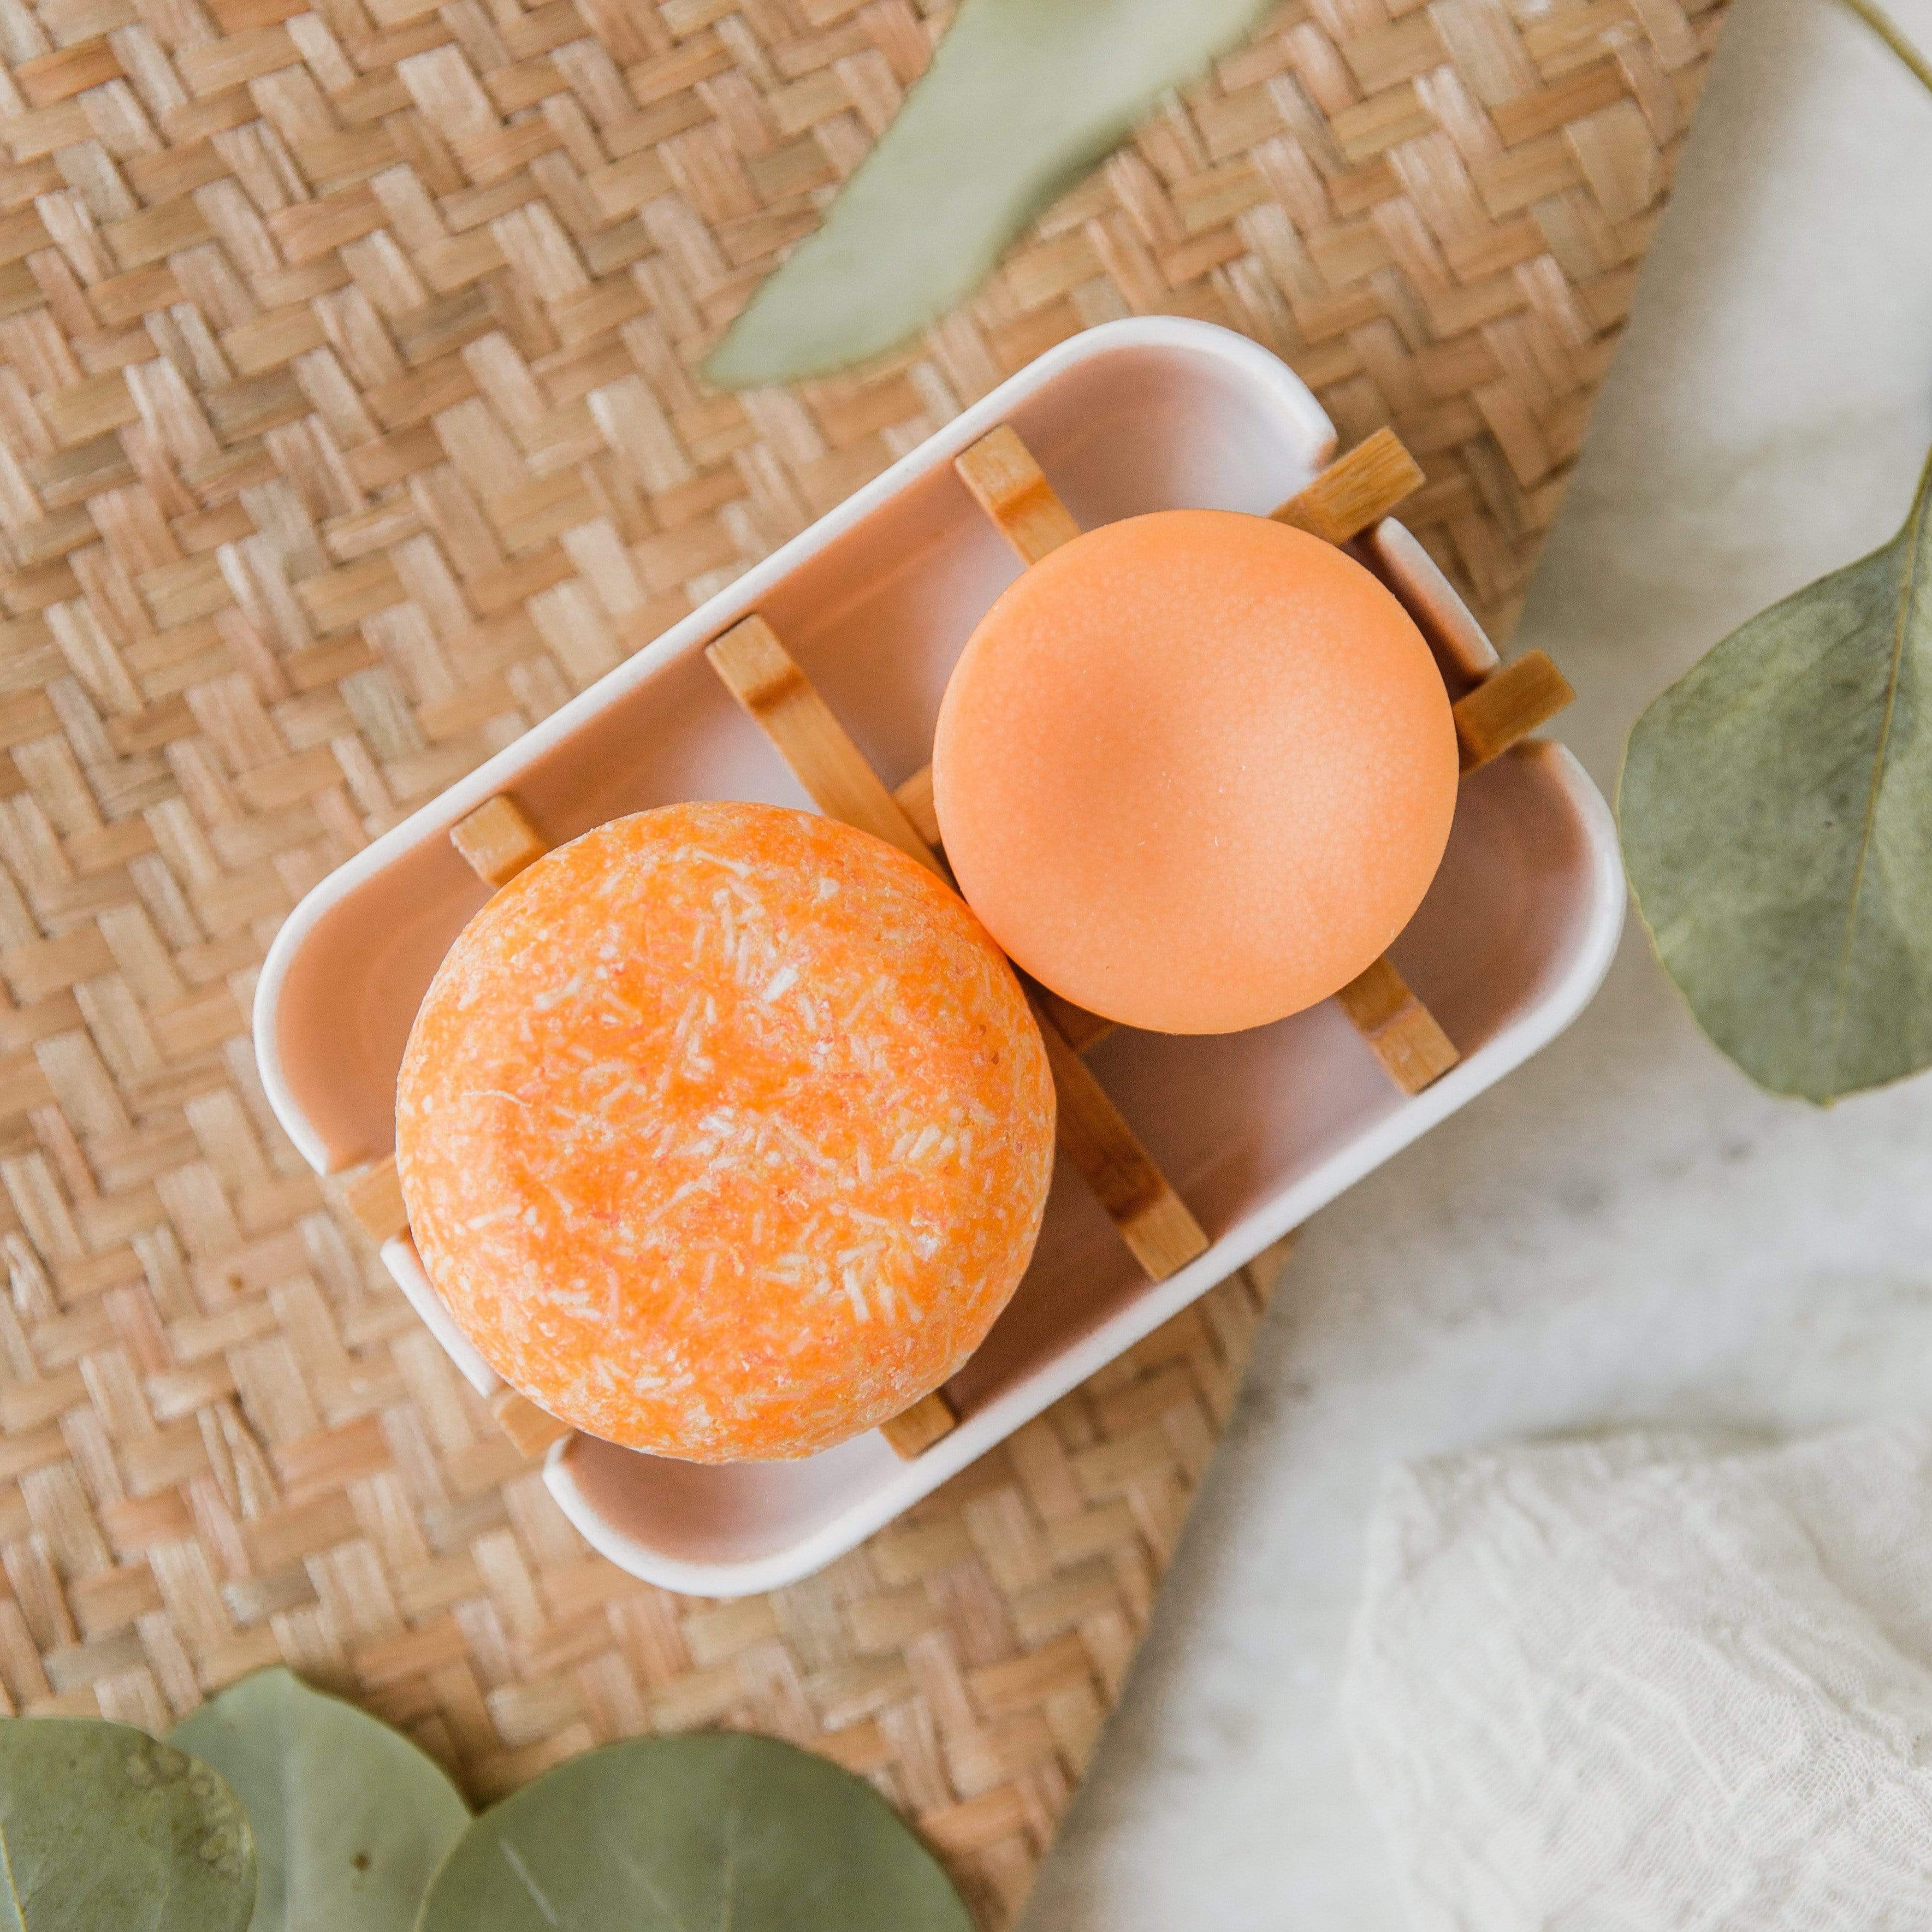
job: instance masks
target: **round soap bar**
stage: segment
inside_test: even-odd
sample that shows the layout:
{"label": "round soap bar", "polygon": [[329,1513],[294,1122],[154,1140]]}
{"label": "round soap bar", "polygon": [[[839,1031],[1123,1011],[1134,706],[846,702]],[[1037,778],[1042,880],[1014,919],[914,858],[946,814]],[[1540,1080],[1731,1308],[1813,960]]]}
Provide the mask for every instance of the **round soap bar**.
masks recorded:
{"label": "round soap bar", "polygon": [[416,1020],[398,1081],[398,1161],[411,1227],[427,1273],[458,1325],[505,1380],[560,1418],[615,1443],[697,1462],[792,1458],[824,1448],[898,1414],[958,1370],[1009,1299],[1031,1254],[1053,1166],[1055,1100],[1042,1043],[1012,969],[962,901],[924,868],[878,839],[829,819],[761,805],[698,802],[615,820],[551,852],[502,889],[464,931],[438,970]]}
{"label": "round soap bar", "polygon": [[935,802],[948,858],[969,903],[1014,961],[1054,992],[1103,1016],[1142,1028],[1183,1034],[1224,1032],[1269,1022],[1328,998],[1371,964],[1412,916],[1441,861],[1455,806],[1459,757],[1446,690],[1424,638],[1398,602],[1366,568],[1335,547],[1280,524],[1226,512],[1177,510],[1130,518],[1084,533],[1032,566],[994,604],[971,636],[944,696],[933,762]]}

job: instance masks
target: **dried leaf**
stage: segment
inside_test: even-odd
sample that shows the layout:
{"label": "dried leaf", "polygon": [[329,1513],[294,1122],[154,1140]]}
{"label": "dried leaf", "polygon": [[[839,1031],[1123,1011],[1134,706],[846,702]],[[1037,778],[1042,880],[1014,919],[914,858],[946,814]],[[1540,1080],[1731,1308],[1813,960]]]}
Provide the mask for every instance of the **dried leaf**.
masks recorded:
{"label": "dried leaf", "polygon": [[868,1784],[824,1760],[767,1738],[717,1732],[628,1741],[572,1759],[484,1813],[470,1828],[434,1881],[418,1932],[694,1932],[700,1928],[785,1928],[787,1932],[972,1932],[970,1918],[937,1862]]}
{"label": "dried leaf", "polygon": [[256,1890],[255,1854],[248,1822],[226,1781],[203,1762],[129,1726],[89,1719],[28,1718],[0,1720],[0,1924],[12,1932],[239,1932],[248,1924]]}
{"label": "dried leaf", "polygon": [[1762,1087],[1821,1102],[1916,1073],[1932,1063],[1932,516],[1930,463],[1902,529],[1883,548],[1790,597],[1742,626],[1649,707],[1632,733],[1619,790],[1625,860],[1637,900],[1662,962],[1714,1041]]}
{"label": "dried leaf", "polygon": [[760,287],[704,368],[708,380],[728,388],[773,382],[835,370],[889,348],[942,314],[975,288],[1010,241],[1057,195],[1120,141],[1162,89],[1191,78],[1264,10],[1258,0],[964,0],[929,68],[874,150],[842,190],[827,219]]}
{"label": "dried leaf", "polygon": [[260,1882],[250,1932],[410,1932],[434,1874],[470,1819],[467,1806],[442,1770],[406,1736],[342,1700],[313,1690],[286,1670],[274,1667],[247,1677],[196,1711],[172,1732],[172,1741],[220,1771],[238,1794],[255,1831]]}

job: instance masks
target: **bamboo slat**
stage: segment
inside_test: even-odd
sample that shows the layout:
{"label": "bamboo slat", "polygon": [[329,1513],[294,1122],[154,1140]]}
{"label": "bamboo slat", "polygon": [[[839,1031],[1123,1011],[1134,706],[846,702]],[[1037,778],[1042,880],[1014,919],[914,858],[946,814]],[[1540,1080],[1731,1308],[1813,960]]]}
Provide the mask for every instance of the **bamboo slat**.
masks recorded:
{"label": "bamboo slat", "polygon": [[[898,799],[880,779],[764,618],[753,614],[710,645],[706,654],[718,675],[769,738],[820,811],[883,837],[951,882],[942,856],[923,836]],[[1042,996],[1034,1005],[1055,1081],[1059,1150],[1088,1184],[1150,1279],[1162,1280],[1206,1250],[1208,1239],[1056,1023],[1056,1011],[1071,1016],[1084,1036],[1106,1024],[1065,1002]],[[911,795],[922,813],[929,803],[930,779],[914,784]],[[890,1437],[897,1447],[922,1432],[910,1426]],[[1042,480],[1038,487],[1052,506],[1058,502]],[[1027,465],[1032,460],[1013,440]]]}

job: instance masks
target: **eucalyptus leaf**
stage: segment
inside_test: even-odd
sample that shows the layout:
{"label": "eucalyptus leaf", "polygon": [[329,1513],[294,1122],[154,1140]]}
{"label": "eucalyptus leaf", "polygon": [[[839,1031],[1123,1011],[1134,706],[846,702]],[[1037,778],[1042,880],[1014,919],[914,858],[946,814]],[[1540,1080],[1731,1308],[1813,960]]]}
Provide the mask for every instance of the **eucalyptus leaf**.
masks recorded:
{"label": "eucalyptus leaf", "polygon": [[927,70],[872,153],[842,188],[826,221],[764,284],[704,368],[710,380],[730,388],[836,370],[890,347],[942,314],[974,289],[1007,244],[1047,203],[1119,142],[1162,89],[1190,79],[1264,10],[1264,0],[964,0]]}
{"label": "eucalyptus leaf", "polygon": [[255,1855],[248,1821],[227,1782],[203,1762],[128,1725],[90,1719],[0,1719],[0,1926],[8,1932],[242,1932],[248,1923],[256,1888]]}
{"label": "eucalyptus leaf", "polygon": [[236,1789],[254,1827],[260,1882],[250,1932],[410,1932],[434,1874],[470,1819],[466,1804],[442,1769],[405,1736],[346,1702],[312,1690],[285,1669],[270,1668],[245,1678],[195,1712],[172,1732],[172,1741],[217,1768]]}
{"label": "eucalyptus leaf", "polygon": [[1733,632],[1645,712],[1630,736],[1620,789],[1619,812],[1628,874],[1661,960],[1712,1039],[1762,1087],[1821,1102],[1918,1072],[1932,1063],[1932,464],[1929,463],[1903,527],[1888,544],[1774,605]]}
{"label": "eucalyptus leaf", "polygon": [[483,1814],[467,1830],[435,1880],[418,1932],[973,1932],[967,1911],[936,1862],[869,1785],[831,1764],[774,1739],[713,1732],[623,1742],[570,1760]]}

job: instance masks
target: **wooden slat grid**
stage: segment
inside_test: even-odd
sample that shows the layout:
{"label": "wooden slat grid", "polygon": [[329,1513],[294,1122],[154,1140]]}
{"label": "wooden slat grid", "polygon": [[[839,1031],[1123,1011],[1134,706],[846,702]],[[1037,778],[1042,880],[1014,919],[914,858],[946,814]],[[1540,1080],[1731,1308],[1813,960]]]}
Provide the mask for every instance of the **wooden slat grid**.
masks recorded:
{"label": "wooden slat grid", "polygon": [[16,1708],[100,1711],[156,1725],[248,1667],[283,1658],[404,1722],[485,1796],[600,1738],[651,1726],[745,1723],[815,1744],[872,1774],[943,1847],[992,1924],[1011,1915],[1114,1693],[1234,1383],[1258,1294],[1237,1280],[817,1582],[734,1606],[669,1598],[589,1556],[266,1114],[245,1030],[254,975],[277,923],[315,880],[811,520],[1013,369],[1080,326],[1132,311],[1208,316],[1273,346],[1315,386],[1349,444],[1392,422],[1429,475],[1403,515],[1498,632],[1552,513],[1664,194],[1721,8],[1689,0],[1292,0],[1048,214],[976,298],[905,351],[850,377],[734,398],[708,393],[692,372],[706,347],[890,118],[946,18],[913,0],[0,0],[0,1234],[12,1281],[0,1318],[0,1690]]}

